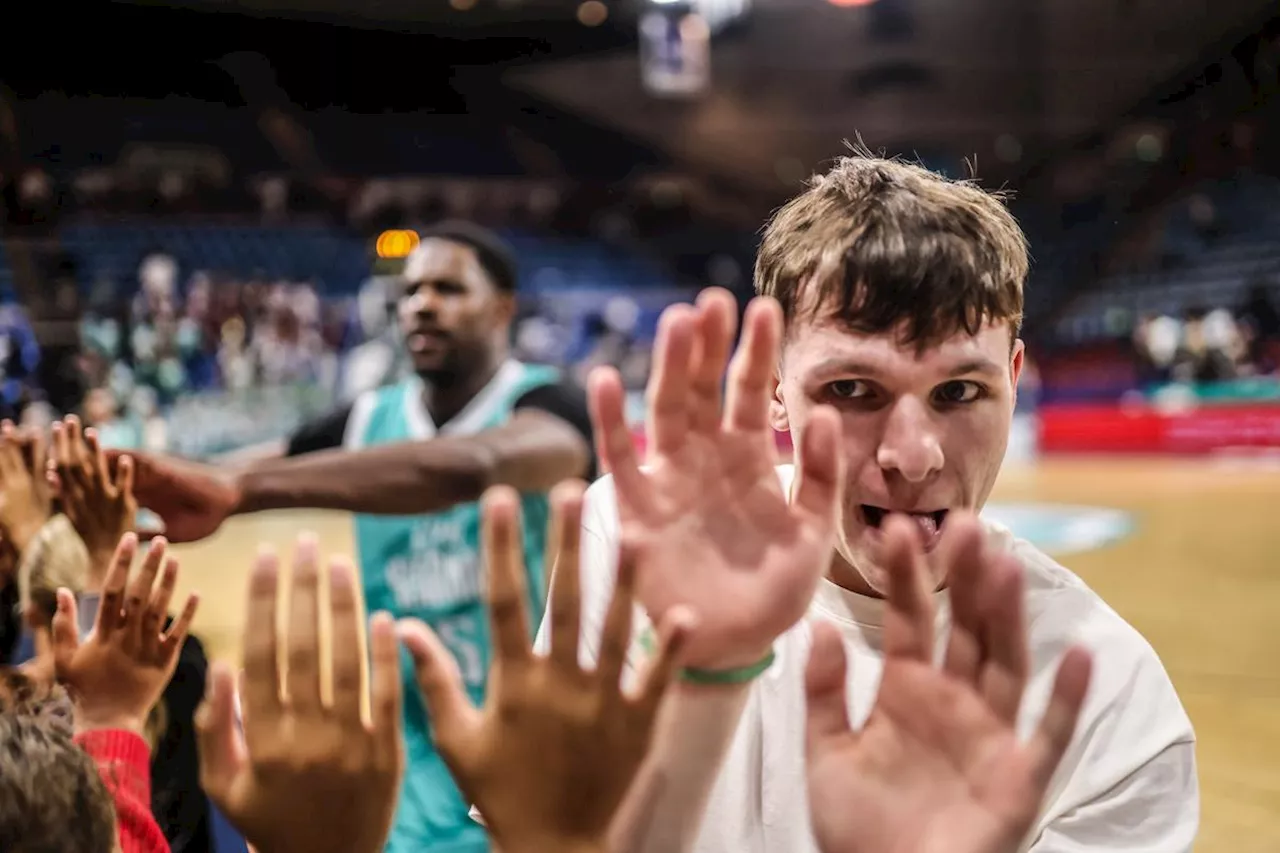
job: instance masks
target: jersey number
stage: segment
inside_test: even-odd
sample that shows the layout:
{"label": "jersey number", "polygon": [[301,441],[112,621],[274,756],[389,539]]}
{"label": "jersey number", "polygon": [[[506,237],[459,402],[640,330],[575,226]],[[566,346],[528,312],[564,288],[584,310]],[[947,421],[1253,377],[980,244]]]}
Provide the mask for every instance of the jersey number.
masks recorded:
{"label": "jersey number", "polygon": [[437,632],[442,641],[450,651],[458,664],[465,686],[479,688],[485,684],[486,676],[486,664],[481,631],[472,616],[461,616],[441,621],[438,625]]}

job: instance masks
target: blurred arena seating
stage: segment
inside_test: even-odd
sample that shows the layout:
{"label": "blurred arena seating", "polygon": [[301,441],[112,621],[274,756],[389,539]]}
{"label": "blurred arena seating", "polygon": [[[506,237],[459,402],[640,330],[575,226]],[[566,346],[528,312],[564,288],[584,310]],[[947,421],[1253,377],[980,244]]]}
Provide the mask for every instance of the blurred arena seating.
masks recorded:
{"label": "blurred arena seating", "polygon": [[[103,415],[122,422],[118,441],[175,443],[198,455],[277,433],[350,391],[352,352],[394,347],[387,262],[373,252],[377,233],[456,215],[501,229],[521,258],[521,308],[515,343],[520,355],[584,370],[603,361],[617,364],[633,389],[643,385],[655,319],[665,305],[711,283],[748,293],[757,226],[773,204],[669,168],[666,155],[505,88],[500,98],[473,79],[473,100],[433,82],[421,95],[438,101],[434,111],[352,109],[330,101],[292,107],[265,62],[238,53],[205,65],[167,96],[107,96],[43,91],[15,102],[20,168],[4,171],[9,226],[0,245],[0,301],[12,306],[10,328],[45,327],[47,318],[24,318],[49,290],[34,269],[69,269],[78,287],[81,341],[75,363],[85,401],[108,399]],[[1280,295],[1280,123],[1271,79],[1232,72],[1277,48],[1258,35],[1213,57],[1205,68],[1154,93],[1146,104],[1026,174],[1011,202],[1029,237],[1034,260],[1024,330],[1036,357],[1024,376],[1020,414],[1046,422],[1073,406],[1145,399],[1169,406],[1171,385],[1202,400],[1266,397],[1280,357],[1274,306]],[[6,400],[42,395],[38,380],[52,369],[9,361]],[[929,163],[951,173],[965,167],[934,152]]]}

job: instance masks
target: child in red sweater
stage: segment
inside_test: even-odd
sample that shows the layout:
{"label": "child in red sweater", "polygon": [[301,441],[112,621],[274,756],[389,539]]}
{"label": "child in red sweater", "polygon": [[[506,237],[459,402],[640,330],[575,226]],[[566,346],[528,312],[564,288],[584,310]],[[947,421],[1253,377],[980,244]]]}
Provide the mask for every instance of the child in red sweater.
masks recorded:
{"label": "child in red sweater", "polygon": [[121,853],[169,853],[169,845],[151,811],[150,751],[144,739],[138,733],[121,729],[100,729],[78,732],[74,740],[94,761],[115,805],[117,831]]}

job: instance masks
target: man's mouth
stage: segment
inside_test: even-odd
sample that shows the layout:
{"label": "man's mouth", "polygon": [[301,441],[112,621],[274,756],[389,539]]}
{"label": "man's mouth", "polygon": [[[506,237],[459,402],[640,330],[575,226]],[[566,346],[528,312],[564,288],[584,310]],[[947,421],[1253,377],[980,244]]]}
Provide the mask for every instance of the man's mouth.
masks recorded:
{"label": "man's mouth", "polygon": [[411,351],[415,352],[436,349],[448,342],[448,336],[441,331],[430,329],[418,329],[411,332],[408,336],[407,342]]}
{"label": "man's mouth", "polygon": [[867,527],[879,530],[890,514],[897,514],[908,518],[916,524],[919,530],[922,547],[927,551],[932,550],[939,539],[949,510],[945,509],[929,511],[905,511],[865,504],[861,504],[860,510]]}

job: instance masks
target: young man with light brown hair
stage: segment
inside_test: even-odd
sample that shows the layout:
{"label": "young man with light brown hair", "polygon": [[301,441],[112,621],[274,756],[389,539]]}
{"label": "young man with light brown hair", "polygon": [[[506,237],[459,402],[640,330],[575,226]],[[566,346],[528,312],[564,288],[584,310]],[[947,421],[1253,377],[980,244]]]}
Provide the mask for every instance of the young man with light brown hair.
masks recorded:
{"label": "young man with light brown hair", "polygon": [[[581,655],[594,662],[621,545],[639,549],[637,598],[652,625],[676,607],[690,607],[700,618],[687,646],[688,669],[673,691],[636,798],[616,828],[617,849],[658,853],[810,853],[843,838],[849,850],[877,849],[859,834],[873,823],[940,839],[938,819],[960,831],[1001,818],[984,807],[984,775],[941,759],[912,803],[893,797],[901,750],[920,742],[909,733],[937,722],[937,708],[910,701],[886,664],[900,657],[904,617],[918,622],[946,678],[977,686],[993,714],[1028,738],[1047,709],[1052,717],[1064,682],[1081,686],[1079,645],[1095,662],[1078,728],[1044,796],[1028,804],[1029,829],[1013,833],[1016,848],[1038,852],[1191,850],[1200,814],[1192,727],[1156,654],[1141,636],[1070,572],[999,525],[975,520],[992,490],[1006,451],[1024,349],[1019,333],[1029,256],[1020,228],[998,197],[908,164],[859,153],[841,160],[777,213],[765,230],[756,268],[757,299],[749,306],[723,401],[721,383],[734,336],[735,307],[729,294],[710,289],[692,306],[674,305],[661,318],[648,396],[647,457],[642,468],[623,416],[621,379],[607,368],[592,376],[590,395],[602,464],[612,474],[590,487],[583,518]],[[862,749],[884,748],[838,778],[815,771],[822,748],[805,730],[830,729],[842,695]],[[905,616],[885,607],[890,564],[905,546],[920,565],[922,607]],[[1026,629],[1026,644],[968,629],[996,599],[1021,609],[1000,623]],[[797,449],[796,465],[775,465],[773,430],[789,431]],[[647,635],[641,626],[632,647],[632,671],[642,664]],[[544,652],[556,628],[548,615],[537,638]],[[1007,571],[975,572],[973,564],[1006,563]]]}

